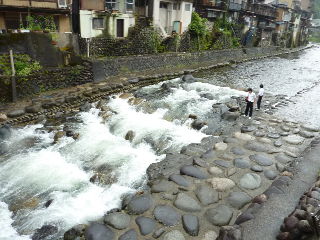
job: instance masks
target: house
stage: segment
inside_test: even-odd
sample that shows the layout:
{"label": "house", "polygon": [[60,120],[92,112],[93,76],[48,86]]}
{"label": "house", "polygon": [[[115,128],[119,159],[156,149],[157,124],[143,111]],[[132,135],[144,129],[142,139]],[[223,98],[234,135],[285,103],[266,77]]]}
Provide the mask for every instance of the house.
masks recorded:
{"label": "house", "polygon": [[62,33],[71,31],[70,18],[70,14],[69,5],[71,0],[18,0],[0,0],[0,30],[2,33],[9,32],[17,32],[22,29],[30,28],[30,19],[36,19],[35,21],[36,23],[33,30],[45,30],[45,28],[50,28],[51,31],[57,31]]}
{"label": "house", "polygon": [[147,1],[145,0],[137,1],[135,8],[136,9],[135,13],[141,17],[146,17],[152,19],[152,23],[155,27],[159,29],[164,36],[170,35],[174,31],[180,34],[187,30],[190,23],[193,9],[193,5],[192,0],[156,0],[151,0]]}
{"label": "house", "polygon": [[[195,10],[201,17],[206,18],[211,22],[212,22],[216,19],[222,18],[223,16],[227,14],[228,4],[229,3],[225,0],[195,0],[194,4],[195,6]],[[239,1],[237,0],[233,0],[229,2],[231,6],[236,6],[234,1]]]}
{"label": "house", "polygon": [[128,35],[128,31],[129,27],[134,26],[135,22],[134,13],[134,0],[93,0],[89,1],[85,0],[80,0],[78,5],[79,11],[80,33],[82,38],[89,38],[96,37],[103,34],[105,36],[109,35],[115,37],[125,37]]}

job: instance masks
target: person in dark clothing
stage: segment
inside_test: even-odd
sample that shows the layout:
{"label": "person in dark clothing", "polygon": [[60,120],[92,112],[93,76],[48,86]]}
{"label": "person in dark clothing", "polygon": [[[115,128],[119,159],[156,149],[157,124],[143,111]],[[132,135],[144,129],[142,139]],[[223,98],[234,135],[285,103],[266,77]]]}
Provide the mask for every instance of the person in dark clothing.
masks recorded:
{"label": "person in dark clothing", "polygon": [[253,106],[253,105],[255,101],[256,96],[252,89],[253,88],[248,88],[248,94],[246,98],[247,105],[246,106],[245,112],[245,116],[248,116],[249,113],[249,118],[250,120],[252,116]]}
{"label": "person in dark clothing", "polygon": [[261,102],[262,99],[264,94],[264,88],[263,84],[260,84],[260,89],[258,95],[257,105],[257,109],[255,110],[260,110]]}

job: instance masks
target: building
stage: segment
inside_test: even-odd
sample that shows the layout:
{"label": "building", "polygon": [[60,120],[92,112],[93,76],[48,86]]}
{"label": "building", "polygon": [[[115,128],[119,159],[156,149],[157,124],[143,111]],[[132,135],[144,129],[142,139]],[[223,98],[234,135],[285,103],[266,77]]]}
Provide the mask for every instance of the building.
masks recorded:
{"label": "building", "polygon": [[119,1],[113,0],[93,0],[89,1],[85,0],[79,0],[79,19],[80,33],[82,38],[89,38],[96,37],[100,35],[109,35],[115,37],[126,37],[128,34],[128,29],[135,25],[134,10],[134,0],[123,0]]}
{"label": "building", "polygon": [[185,1],[177,0],[148,0],[141,0],[136,2],[135,9],[135,13],[140,17],[145,17],[151,20],[154,27],[160,30],[161,34],[165,36],[171,35],[173,31],[180,34],[187,30],[190,23],[193,9],[193,5],[192,0],[183,0]]}
{"label": "building", "polygon": [[0,29],[2,33],[7,32],[17,32],[24,29],[30,27],[30,16],[35,19],[37,19],[37,30],[45,30],[46,26],[46,22],[50,21],[54,21],[54,24],[50,23],[50,30],[54,31],[53,26],[56,28],[55,30],[62,33],[71,31],[70,11],[69,8],[70,4],[70,0],[18,0],[0,0]]}
{"label": "building", "polygon": [[[211,22],[212,22],[216,19],[223,18],[221,17],[226,16],[228,7],[228,2],[225,0],[195,0],[194,4],[195,6],[195,10],[201,17],[206,18]],[[231,6],[237,6],[235,5],[231,3]],[[236,1],[238,0],[234,0],[232,1]]]}

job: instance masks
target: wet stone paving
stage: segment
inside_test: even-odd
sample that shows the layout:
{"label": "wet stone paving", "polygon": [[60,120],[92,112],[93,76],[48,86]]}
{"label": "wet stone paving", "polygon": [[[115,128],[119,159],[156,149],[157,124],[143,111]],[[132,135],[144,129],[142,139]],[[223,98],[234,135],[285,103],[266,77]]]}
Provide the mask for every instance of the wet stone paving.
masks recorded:
{"label": "wet stone paving", "polygon": [[212,240],[228,235],[232,239],[241,239],[241,224],[254,219],[255,214],[272,194],[282,194],[282,188],[290,184],[290,180],[294,173],[292,165],[297,157],[307,148],[314,137],[318,136],[319,128],[290,121],[284,121],[267,114],[260,113],[251,120],[241,117],[235,128],[235,132],[221,140],[210,136],[199,144],[197,149],[191,146],[189,151],[184,149],[185,157],[191,159],[191,164],[184,165],[176,172],[149,182],[150,190],[129,195],[123,200],[122,209],[115,209],[109,212],[104,216],[103,221],[93,223],[88,226],[82,225],[77,226],[65,233],[64,239],[73,239],[77,236],[91,240],[103,239],[99,236],[109,236],[104,239],[139,239],[157,238],[167,240],[197,239]]}

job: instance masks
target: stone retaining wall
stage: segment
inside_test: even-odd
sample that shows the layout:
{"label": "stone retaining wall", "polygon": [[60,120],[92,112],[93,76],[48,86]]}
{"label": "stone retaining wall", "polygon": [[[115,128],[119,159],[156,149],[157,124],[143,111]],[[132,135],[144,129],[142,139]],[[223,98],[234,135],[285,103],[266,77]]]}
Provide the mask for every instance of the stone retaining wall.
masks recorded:
{"label": "stone retaining wall", "polygon": [[[92,66],[90,62],[86,62],[82,65],[74,66],[73,67],[55,68],[40,71],[28,76],[24,77],[18,76],[16,77],[17,87],[17,92],[18,98],[20,98],[34,95],[45,91],[64,88],[75,86],[91,82],[93,82]],[[0,76],[0,88],[1,102],[7,102],[11,100],[11,92],[10,77],[4,76]]]}
{"label": "stone retaining wall", "polygon": [[129,72],[127,73],[135,72],[178,67],[183,67],[188,68],[196,65],[200,65],[216,64],[231,61],[241,61],[250,58],[270,55],[281,52],[287,51],[287,49],[281,49],[277,47],[269,47],[267,48],[256,48],[236,49],[232,49],[212,51],[206,51],[190,53],[171,53],[152,55],[134,56],[114,58],[107,58],[100,60],[94,60],[93,65],[94,75],[95,81],[101,81],[111,76],[115,76],[121,73]]}

